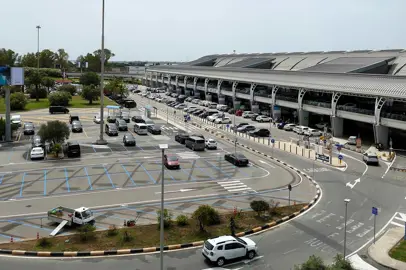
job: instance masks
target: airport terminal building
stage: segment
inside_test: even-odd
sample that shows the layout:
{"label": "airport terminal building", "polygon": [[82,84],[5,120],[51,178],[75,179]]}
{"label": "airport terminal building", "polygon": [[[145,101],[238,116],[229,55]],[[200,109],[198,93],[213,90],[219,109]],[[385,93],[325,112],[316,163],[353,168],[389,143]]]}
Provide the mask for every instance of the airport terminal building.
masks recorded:
{"label": "airport terminal building", "polygon": [[329,122],[334,136],[342,137],[355,135],[388,146],[391,140],[394,148],[406,149],[406,49],[373,51],[368,50],[360,51],[301,52],[287,53],[207,55],[191,62],[169,66],[148,66],[143,83],[152,87],[165,86],[171,91],[227,105],[236,109],[241,108],[296,122],[306,126],[311,126],[320,122]]}

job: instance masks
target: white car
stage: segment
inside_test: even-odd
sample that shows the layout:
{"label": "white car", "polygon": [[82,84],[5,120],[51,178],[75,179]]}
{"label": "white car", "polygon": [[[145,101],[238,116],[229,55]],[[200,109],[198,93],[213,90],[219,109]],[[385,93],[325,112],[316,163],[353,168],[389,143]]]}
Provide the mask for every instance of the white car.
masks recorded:
{"label": "white car", "polygon": [[187,106],[184,104],[183,103],[176,105],[175,108],[178,109],[182,109],[187,110]]}
{"label": "white car", "polygon": [[294,124],[287,124],[282,128],[286,131],[293,131],[293,129],[297,126]]}
{"label": "white car", "polygon": [[42,147],[36,147],[32,148],[32,149],[30,153],[30,156],[31,160],[36,159],[44,159],[44,151]]}
{"label": "white car", "polygon": [[293,130],[294,132],[300,135],[303,135],[305,131],[309,129],[308,127],[302,126],[296,126]]}
{"label": "white car", "polygon": [[216,119],[213,121],[217,124],[229,124],[231,123],[231,119],[228,117],[220,117]]}
{"label": "white car", "polygon": [[379,160],[377,154],[372,152],[367,152],[363,154],[363,160],[367,165],[373,163],[371,164],[379,165]]}
{"label": "white car", "polygon": [[254,258],[258,251],[256,243],[252,240],[246,237],[222,236],[206,240],[202,249],[202,255],[210,261],[220,267],[224,266],[227,261],[236,259],[246,257],[250,260]]}
{"label": "white car", "polygon": [[93,121],[94,123],[99,124],[100,124],[101,120],[101,119],[100,115],[95,115]]}
{"label": "white car", "polygon": [[303,134],[309,136],[321,136],[322,134],[322,132],[318,130],[310,128],[306,129],[308,130],[305,130]]}
{"label": "white car", "polygon": [[242,115],[243,118],[250,118],[256,113],[249,111],[244,111]]}
{"label": "white car", "polygon": [[206,139],[205,142],[205,147],[208,149],[217,149],[217,142],[213,139]]}
{"label": "white car", "polygon": [[163,98],[159,97],[155,99],[157,102],[162,102]]}
{"label": "white car", "polygon": [[11,115],[11,119],[10,120],[12,125],[18,125],[16,126],[21,127],[22,123],[21,125],[21,116],[19,115]]}
{"label": "white car", "polygon": [[256,119],[256,121],[261,122],[270,122],[271,120],[271,118],[267,116],[263,115],[259,115]]}
{"label": "white car", "polygon": [[219,115],[218,113],[214,114],[213,114],[207,117],[207,120],[212,122],[216,120],[214,119],[217,119]]}
{"label": "white car", "polygon": [[185,112],[190,110],[193,109],[197,109],[197,107],[195,106],[188,106],[190,107],[185,107],[184,110]]}
{"label": "white car", "polygon": [[197,105],[204,106],[205,101],[201,100],[197,103],[199,104]]}
{"label": "white car", "polygon": [[198,99],[194,99],[193,98],[192,103],[197,104],[201,101]]}
{"label": "white car", "polygon": [[329,126],[327,125],[329,124],[325,123],[322,122],[315,125],[318,129],[324,129],[324,128]]}

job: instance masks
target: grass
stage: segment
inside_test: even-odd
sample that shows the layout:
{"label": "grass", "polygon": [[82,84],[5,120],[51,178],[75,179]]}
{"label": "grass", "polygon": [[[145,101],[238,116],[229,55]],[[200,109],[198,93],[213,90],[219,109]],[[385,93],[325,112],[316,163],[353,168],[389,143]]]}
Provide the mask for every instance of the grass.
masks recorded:
{"label": "grass", "polygon": [[[79,96],[73,96],[71,101],[70,102],[69,108],[88,108],[99,107],[100,103],[99,102],[95,102],[91,105],[88,104],[88,101],[83,99]],[[38,102],[34,99],[29,99],[29,101],[27,105],[26,106],[24,111],[28,111],[47,108],[49,107],[49,103],[47,98],[43,99],[40,99]],[[0,113],[5,113],[5,107],[4,98],[0,98]],[[104,104],[105,106],[110,105],[118,105],[113,101],[111,100],[106,97],[104,97]]]}
{"label": "grass", "polygon": [[[62,236],[48,239],[46,247],[41,244],[41,240],[33,240],[18,242],[0,244],[0,249],[10,249],[31,250],[42,251],[40,250],[57,251],[79,251],[102,250],[111,250],[133,248],[154,247],[159,245],[160,237],[157,224],[150,224],[118,229],[116,233],[108,235],[108,231],[96,231],[94,239],[85,242],[81,241],[78,235]],[[165,230],[165,245],[194,242],[217,236],[230,234],[229,225],[229,218],[233,213],[221,215],[221,223],[218,225],[206,227],[206,232],[200,232],[197,222],[193,219],[189,219],[189,225],[179,227],[173,222],[170,228]],[[300,205],[280,207],[276,209],[275,214],[266,220],[257,216],[255,212],[243,212],[236,220],[236,232],[245,231],[272,221],[300,210],[305,205]],[[126,242],[123,238],[126,230],[130,236],[130,240]]]}
{"label": "grass", "polygon": [[391,249],[389,253],[390,257],[391,257],[397,260],[401,261],[406,262],[406,242],[405,240],[401,240],[396,246]]}

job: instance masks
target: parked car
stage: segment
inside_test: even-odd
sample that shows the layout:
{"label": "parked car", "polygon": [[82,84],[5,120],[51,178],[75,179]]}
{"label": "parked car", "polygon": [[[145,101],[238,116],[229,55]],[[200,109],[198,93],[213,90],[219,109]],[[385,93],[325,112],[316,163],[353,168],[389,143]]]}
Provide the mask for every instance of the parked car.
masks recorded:
{"label": "parked car", "polygon": [[256,127],[252,125],[246,125],[244,126],[243,126],[239,128],[237,128],[237,132],[245,133],[246,132],[252,131],[256,129]]}
{"label": "parked car", "polygon": [[192,113],[193,115],[197,116],[201,114],[202,112],[203,114],[203,109],[198,109]]}
{"label": "parked car", "polygon": [[220,117],[216,119],[213,121],[217,124],[228,124],[232,123],[231,119],[228,117]]}
{"label": "parked car", "polygon": [[294,132],[300,135],[303,135],[305,131],[309,129],[308,127],[302,126],[295,126],[293,130]]}
{"label": "parked car", "polygon": [[44,149],[41,147],[36,147],[32,148],[30,152],[30,156],[31,160],[38,159],[44,159],[45,155]]}
{"label": "parked car", "polygon": [[348,139],[348,140],[347,144],[350,145],[356,145],[357,140],[357,136],[350,136]]}
{"label": "parked car", "polygon": [[213,139],[206,139],[205,142],[205,147],[208,149],[217,149],[217,142]]}
{"label": "parked car", "polygon": [[80,121],[79,116],[76,114],[70,114],[69,119],[69,123],[71,124],[75,121]]}
{"label": "parked car", "polygon": [[147,131],[152,134],[155,135],[161,135],[161,130],[160,126],[154,125],[150,125],[147,127]]}
{"label": "parked car", "polygon": [[250,118],[255,114],[253,112],[249,111],[244,111],[242,115],[243,118]]}
{"label": "parked car", "polygon": [[136,142],[135,138],[132,134],[128,132],[129,133],[125,133],[125,135],[123,137],[123,142],[124,146],[136,146]]}
{"label": "parked car", "polygon": [[164,155],[164,165],[169,169],[178,169],[180,168],[179,159],[176,155],[168,154],[166,155]]}
{"label": "parked car", "polygon": [[137,123],[145,123],[145,120],[141,117],[143,116],[139,116],[140,115],[136,116],[134,116],[130,119],[134,122]]}
{"label": "parked car", "polygon": [[128,112],[122,112],[121,115],[121,119],[125,121],[127,123],[131,122],[130,121],[130,113]]}
{"label": "parked car", "polygon": [[284,122],[281,122],[277,124],[277,128],[280,129],[284,129],[284,126],[288,123]]}
{"label": "parked car", "polygon": [[217,114],[213,114],[207,117],[207,120],[212,121],[210,122],[214,122],[217,118],[222,118],[224,114],[222,113],[215,113]]}
{"label": "parked car", "polygon": [[31,122],[26,122],[25,124],[24,122],[23,130],[23,134],[26,135],[34,135],[35,133],[35,128],[33,123]]}
{"label": "parked car", "polygon": [[119,131],[128,131],[128,127],[126,121],[125,121],[121,119],[117,119],[115,123],[116,126]]}
{"label": "parked car", "polygon": [[250,124],[248,123],[239,123],[239,124],[235,126],[234,125],[232,129],[234,130],[238,130],[238,128],[248,125]]}
{"label": "parked car", "polygon": [[263,129],[263,128],[261,129],[256,129],[252,131],[248,132],[249,135],[255,137],[269,137],[270,135],[270,131],[267,129]]}
{"label": "parked car", "polygon": [[118,136],[118,131],[116,125],[111,123],[109,123],[105,125],[105,133],[110,136]]}
{"label": "parked car", "polygon": [[77,120],[76,120],[72,122],[71,127],[72,132],[83,132],[83,128],[81,122]]}
{"label": "parked car", "polygon": [[236,110],[235,113],[236,116],[242,116],[243,112],[242,110]]}
{"label": "parked car", "polygon": [[264,122],[270,122],[271,120],[271,118],[267,116],[263,115],[259,115],[258,117],[257,115],[256,121],[261,122],[261,123]]}
{"label": "parked car", "polygon": [[328,127],[328,123],[322,122],[319,123],[315,125],[318,129],[325,129],[323,128]]}
{"label": "parked car", "polygon": [[294,124],[285,124],[283,128],[285,131],[293,131],[293,129],[297,126]]}
{"label": "parked car", "polygon": [[183,103],[179,104],[174,107],[177,109],[186,109],[187,107],[187,105]]}
{"label": "parked car", "polygon": [[185,107],[183,110],[186,112],[187,112],[192,109],[196,109],[198,107],[194,106],[187,106],[189,107]]}
{"label": "parked car", "polygon": [[370,164],[379,165],[379,159],[376,153],[372,152],[367,152],[363,154],[363,160],[367,165]]}
{"label": "parked car", "polygon": [[179,133],[175,135],[175,141],[176,141],[182,144],[185,144],[186,139],[189,138],[189,134],[185,133]]}
{"label": "parked car", "polygon": [[44,148],[45,146],[45,145],[42,139],[39,135],[36,135],[32,137],[32,145],[33,149],[35,147],[39,147]]}
{"label": "parked car", "polygon": [[256,120],[259,115],[258,113],[256,113],[252,114],[249,118],[253,121],[257,121]]}
{"label": "parked car", "polygon": [[63,148],[64,153],[66,154],[68,158],[73,157],[80,157],[81,155],[81,150],[80,145],[79,143],[75,141],[71,141],[66,143]]}
{"label": "parked car", "polygon": [[249,161],[243,154],[239,153],[228,153],[230,154],[225,154],[224,159],[225,157],[225,160],[235,165],[236,166],[247,166],[249,163]]}
{"label": "parked car", "polygon": [[19,127],[21,127],[21,115],[11,115],[10,121],[12,126],[13,125]]}
{"label": "parked car", "polygon": [[308,129],[304,131],[304,135],[312,137],[313,136],[321,136],[322,134],[322,132],[318,130],[310,128],[308,128]]}
{"label": "parked car", "polygon": [[67,107],[61,106],[50,106],[49,109],[49,113],[51,114],[58,113],[62,113],[66,114],[69,113],[69,109],[65,108]]}
{"label": "parked car", "polygon": [[245,237],[225,236],[218,237],[206,240],[203,246],[202,251],[202,255],[208,260],[212,263],[217,265],[218,267],[222,267],[228,261],[246,257],[251,260],[255,257],[258,252],[258,249],[255,242],[249,238]]}

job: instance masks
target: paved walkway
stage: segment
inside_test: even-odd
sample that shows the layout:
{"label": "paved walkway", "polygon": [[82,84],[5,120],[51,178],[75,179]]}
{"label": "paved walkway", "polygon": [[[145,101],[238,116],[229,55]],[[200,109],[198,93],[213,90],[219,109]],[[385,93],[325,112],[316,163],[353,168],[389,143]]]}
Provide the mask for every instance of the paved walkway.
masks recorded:
{"label": "paved walkway", "polygon": [[368,250],[368,253],[371,258],[378,263],[391,269],[395,269],[404,270],[406,269],[406,263],[396,260],[390,257],[388,253],[404,236],[404,228],[393,228],[388,230],[376,243],[371,245]]}

